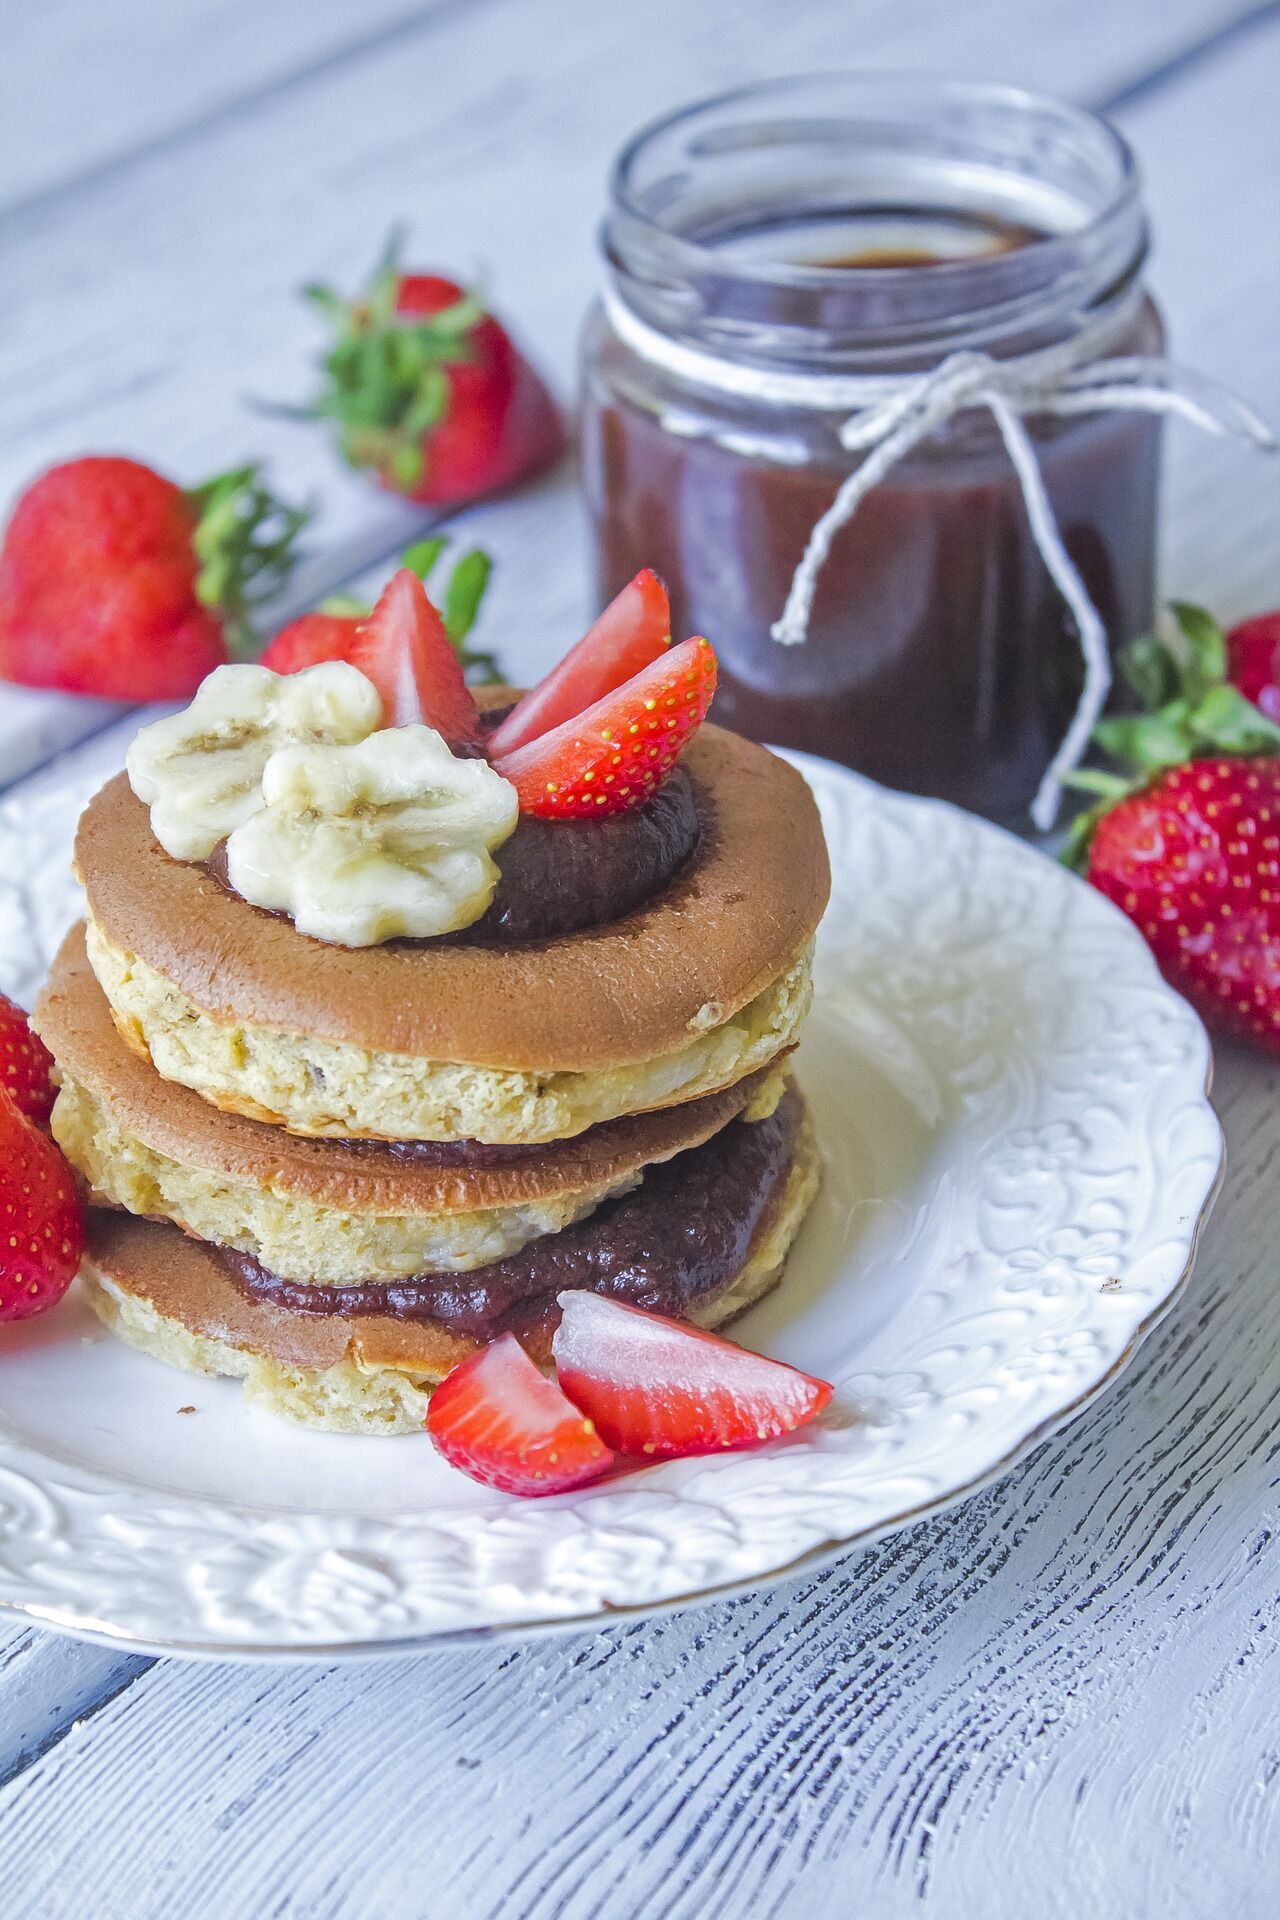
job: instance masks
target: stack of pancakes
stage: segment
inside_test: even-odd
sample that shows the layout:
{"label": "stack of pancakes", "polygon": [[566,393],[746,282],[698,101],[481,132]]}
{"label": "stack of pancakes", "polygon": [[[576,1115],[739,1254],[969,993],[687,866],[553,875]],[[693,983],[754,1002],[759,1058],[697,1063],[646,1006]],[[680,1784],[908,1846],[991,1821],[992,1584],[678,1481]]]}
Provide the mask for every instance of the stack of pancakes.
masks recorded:
{"label": "stack of pancakes", "polygon": [[810,946],[828,894],[828,865],[815,807],[800,776],[762,749],[707,726],[683,758],[698,805],[699,843],[673,881],[620,919],[534,943],[463,937],[350,949],[322,944],[237,897],[211,870],[167,857],[123,775],[85,810],[75,849],[89,916],[65,941],[35,1016],[62,1080],[52,1126],[91,1199],[84,1281],[98,1315],[124,1340],[189,1371],[240,1376],[252,1399],[316,1427],[389,1433],[421,1427],[431,1386],[481,1342],[514,1329],[536,1355],[547,1352],[558,1291],[583,1285],[711,1327],[739,1312],[775,1282],[818,1177],[804,1106],[783,1068],[808,1007]]}

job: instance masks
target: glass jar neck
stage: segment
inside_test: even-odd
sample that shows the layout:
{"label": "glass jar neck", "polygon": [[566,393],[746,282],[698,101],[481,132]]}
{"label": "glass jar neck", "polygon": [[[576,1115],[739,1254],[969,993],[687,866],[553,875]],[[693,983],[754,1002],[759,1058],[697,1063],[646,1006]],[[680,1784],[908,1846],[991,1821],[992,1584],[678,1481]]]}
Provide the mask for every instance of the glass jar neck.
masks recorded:
{"label": "glass jar neck", "polygon": [[613,292],[641,320],[674,340],[760,369],[867,372],[925,369],[956,350],[980,350],[1004,357],[1058,341],[1132,297],[1147,251],[1147,233],[1134,157],[1118,134],[1089,112],[1017,89],[909,75],[849,74],[766,84],[691,107],[641,132],[617,162],[602,239]]}

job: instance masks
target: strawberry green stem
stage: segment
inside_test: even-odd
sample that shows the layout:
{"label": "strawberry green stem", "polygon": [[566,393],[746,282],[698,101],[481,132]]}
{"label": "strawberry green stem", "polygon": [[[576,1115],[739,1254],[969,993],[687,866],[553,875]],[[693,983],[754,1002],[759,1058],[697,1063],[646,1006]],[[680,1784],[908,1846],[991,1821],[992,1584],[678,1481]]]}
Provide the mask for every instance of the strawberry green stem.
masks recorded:
{"label": "strawberry green stem", "polygon": [[354,466],[374,468],[401,490],[411,489],[422,475],[423,436],[446,415],[451,391],[447,368],[472,359],[471,333],[487,310],[480,291],[469,289],[445,307],[429,315],[398,312],[400,236],[394,233],[367,287],[357,299],[349,302],[329,287],[313,284],[303,290],[334,331],[334,342],[322,363],[328,382],[310,410],[313,416],[333,419],[345,458]]}
{"label": "strawberry green stem", "polygon": [[198,515],[192,543],[198,564],[196,594],[201,603],[220,615],[229,649],[234,655],[246,652],[253,643],[252,612],[281,589],[297,560],[297,538],[313,514],[310,506],[291,507],[275,498],[262,481],[260,467],[255,463],[224,472],[186,492]]}
{"label": "strawberry green stem", "polygon": [[1112,807],[1174,767],[1206,757],[1243,757],[1280,754],[1280,728],[1227,679],[1227,645],[1221,628],[1206,610],[1186,602],[1174,602],[1172,632],[1140,636],[1121,654],[1121,669],[1144,711],[1107,716],[1094,728],[1092,743],[1129,770],[1125,773],[1079,768],[1063,785],[1097,796],[1096,804],[1079,815],[1069,831],[1060,857],[1079,869],[1086,865],[1090,841],[1098,823]]}

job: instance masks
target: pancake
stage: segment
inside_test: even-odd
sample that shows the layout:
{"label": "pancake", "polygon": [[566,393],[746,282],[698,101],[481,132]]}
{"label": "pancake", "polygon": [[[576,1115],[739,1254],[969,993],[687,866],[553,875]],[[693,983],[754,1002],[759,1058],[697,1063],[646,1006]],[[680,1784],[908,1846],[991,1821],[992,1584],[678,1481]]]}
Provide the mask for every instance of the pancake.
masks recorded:
{"label": "pancake", "polygon": [[[431,1387],[478,1344],[427,1320],[292,1312],[248,1297],[217,1252],[168,1225],[99,1210],[90,1211],[82,1283],[98,1316],[125,1342],[188,1372],[241,1378],[249,1401],[314,1428],[351,1433],[402,1433],[421,1428]],[[740,1269],[691,1316],[698,1325],[719,1327],[747,1308],[779,1281],[789,1249],[819,1183],[818,1159],[807,1122],[801,1127],[790,1162],[778,1176]]]}
{"label": "pancake", "polygon": [[75,928],[64,941],[34,1015],[34,1024],[58,1060],[62,1083],[52,1121],[55,1137],[96,1198],[138,1214],[171,1220],[199,1238],[232,1246],[287,1280],[338,1286],[435,1270],[464,1271],[503,1259],[540,1235],[559,1231],[639,1180],[645,1168],[701,1144],[749,1107],[754,1118],[771,1112],[781,1089],[781,1073],[767,1070],[700,1101],[611,1122],[564,1142],[535,1149],[490,1149],[471,1165],[467,1149],[308,1139],[214,1108],[185,1086],[163,1080],[122,1042],[85,954],[83,928]]}
{"label": "pancake", "polygon": [[325,945],[238,899],[202,868],[170,860],[152,837],[147,812],[120,775],[92,801],[81,822],[75,851],[91,909],[89,955],[125,1036],[164,1076],[192,1087],[212,1103],[306,1134],[520,1143],[567,1137],[605,1120],[714,1092],[766,1065],[794,1042],[809,1003],[809,949],[829,891],[829,869],[816,807],[802,778],[765,749],[706,726],[683,758],[701,809],[697,852],[664,891],[618,921],[553,940],[508,946],[395,943],[356,951]]}

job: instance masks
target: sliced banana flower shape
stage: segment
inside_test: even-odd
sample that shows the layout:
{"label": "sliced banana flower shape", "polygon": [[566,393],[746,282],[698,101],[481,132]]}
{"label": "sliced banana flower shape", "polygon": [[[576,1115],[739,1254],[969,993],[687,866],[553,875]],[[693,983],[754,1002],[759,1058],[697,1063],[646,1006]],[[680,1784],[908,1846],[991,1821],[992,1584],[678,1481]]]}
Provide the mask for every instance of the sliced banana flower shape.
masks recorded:
{"label": "sliced banana flower shape", "polygon": [[500,875],[491,855],[517,825],[516,789],[482,760],[456,758],[436,731],[418,724],[375,733],[353,745],[291,745],[272,753],[262,776],[265,807],[234,830],[226,848],[230,886],[254,905],[287,913],[300,931],[321,940],[352,947],[375,945],[399,936],[433,937],[471,925],[486,911]]}
{"label": "sliced banana flower shape", "polygon": [[127,750],[126,767],[133,792],[150,808],[151,827],[161,847],[176,860],[206,860],[217,844],[263,806],[262,774],[273,751],[291,742],[355,743],[364,739],[381,725],[381,704],[375,688],[365,676],[347,663],[329,662],[286,676],[254,664],[224,665],[210,673],[187,708],[141,729]]}

